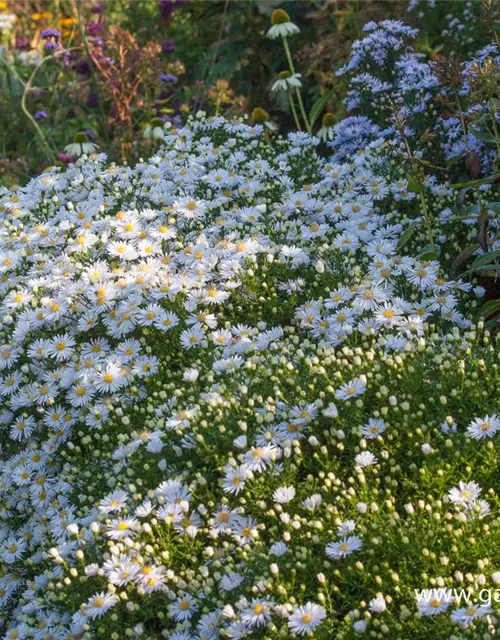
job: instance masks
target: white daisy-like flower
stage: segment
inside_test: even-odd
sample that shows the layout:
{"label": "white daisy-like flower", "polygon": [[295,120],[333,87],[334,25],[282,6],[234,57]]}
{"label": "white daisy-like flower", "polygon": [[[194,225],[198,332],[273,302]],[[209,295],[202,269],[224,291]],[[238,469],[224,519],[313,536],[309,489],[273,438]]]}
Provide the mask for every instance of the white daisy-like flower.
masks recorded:
{"label": "white daisy-like flower", "polygon": [[302,500],[302,504],[307,510],[312,511],[322,504],[323,500],[321,494],[314,494]]}
{"label": "white daisy-like flower", "polygon": [[363,394],[366,389],[366,380],[362,378],[357,378],[341,386],[339,390],[335,393],[335,398],[341,400],[348,400],[356,397]]}
{"label": "white daisy-like flower", "polygon": [[225,591],[233,591],[239,587],[244,581],[244,576],[235,572],[230,572],[222,577],[220,584],[221,588]]}
{"label": "white daisy-like flower", "polygon": [[348,536],[337,542],[332,542],[327,545],[326,552],[327,557],[334,559],[341,559],[363,548],[363,542],[358,536]]}
{"label": "white daisy-like flower", "polygon": [[355,461],[357,465],[361,468],[376,465],[378,461],[377,457],[372,453],[368,451],[363,452],[355,456]]}
{"label": "white daisy-like flower", "polygon": [[377,594],[377,596],[369,601],[368,606],[369,610],[375,613],[381,613],[385,611],[387,607],[386,601],[382,594]]}
{"label": "white daisy-like flower", "polygon": [[472,421],[472,422],[467,428],[467,432],[470,437],[475,440],[481,440],[489,437],[493,437],[500,429],[500,418],[494,414],[492,415],[487,415],[483,418],[478,418]]}
{"label": "white daisy-like flower", "polygon": [[362,429],[362,435],[367,439],[373,439],[385,432],[387,428],[385,421],[381,419],[375,418],[370,418],[367,422]]}
{"label": "white daisy-like flower", "polygon": [[448,495],[451,502],[460,505],[474,503],[479,497],[482,490],[478,484],[472,481],[467,483],[460,481],[458,488],[453,488],[449,491]]}
{"label": "white daisy-like flower", "polygon": [[251,627],[261,627],[266,625],[271,619],[271,608],[272,604],[269,600],[255,599],[249,604],[250,605],[241,611],[241,619],[243,622]]}
{"label": "white daisy-like flower", "polygon": [[421,596],[417,603],[417,608],[420,613],[425,616],[431,616],[438,615],[446,611],[449,607],[451,603],[451,598],[446,598],[442,593],[438,593],[437,589],[431,589],[429,592],[428,597],[424,598]]}
{"label": "white daisy-like flower", "polygon": [[119,490],[110,494],[100,502],[98,506],[99,510],[105,513],[110,513],[121,510],[126,504],[128,499],[128,494],[124,491]]}
{"label": "white daisy-like flower", "polygon": [[490,605],[475,603],[466,607],[455,609],[451,614],[451,620],[456,623],[461,623],[466,626],[477,619],[491,614],[493,610]]}
{"label": "white daisy-like flower", "polygon": [[302,86],[300,73],[292,73],[288,71],[284,71],[279,74],[279,77],[272,86],[271,91],[275,92],[280,91],[287,91],[291,89],[298,88]]}
{"label": "white daisy-like flower", "polygon": [[183,379],[186,381],[191,382],[195,382],[198,378],[199,374],[199,370],[198,369],[193,367],[194,368],[187,369],[183,374]]}
{"label": "white daisy-like flower", "polygon": [[319,626],[326,617],[326,610],[321,605],[309,602],[304,605],[297,607],[288,619],[288,627],[292,633],[302,636],[307,634]]}
{"label": "white daisy-like flower", "polygon": [[118,597],[108,592],[101,592],[90,598],[84,606],[85,614],[91,618],[97,618],[102,616],[118,602]]}
{"label": "white daisy-like flower", "polygon": [[189,594],[185,594],[179,598],[173,603],[170,605],[169,610],[175,621],[182,621],[189,620],[194,614],[198,610],[198,606],[194,597]]}
{"label": "white daisy-like flower", "polygon": [[273,494],[273,499],[276,503],[281,504],[286,504],[292,500],[296,494],[296,489],[292,486],[287,487],[281,487],[276,490]]}
{"label": "white daisy-like flower", "polygon": [[290,17],[287,12],[281,9],[277,9],[273,11],[271,18],[272,27],[268,30],[267,35],[270,39],[276,39],[282,37],[286,37],[294,35],[300,32],[300,30],[295,24],[291,22]]}
{"label": "white daisy-like flower", "polygon": [[334,127],[336,120],[335,116],[331,113],[327,113],[323,115],[321,127],[318,131],[317,135],[323,142],[327,142],[332,140],[335,132]]}
{"label": "white daisy-like flower", "polygon": [[288,546],[283,541],[279,541],[271,545],[271,546],[269,550],[271,554],[275,556],[276,557],[280,557],[286,554],[288,550]]}
{"label": "white daisy-like flower", "polygon": [[231,468],[227,471],[223,483],[223,489],[225,493],[237,494],[244,488],[246,480],[248,476],[248,472],[247,468],[243,466],[238,466],[240,467]]}
{"label": "white daisy-like flower", "polygon": [[82,155],[88,155],[94,153],[98,149],[98,145],[89,141],[89,138],[87,134],[83,132],[76,134],[73,142],[65,146],[65,152],[71,156],[75,156],[78,157]]}
{"label": "white daisy-like flower", "polygon": [[160,118],[154,118],[148,126],[144,129],[143,136],[149,139],[164,140],[165,136],[165,127],[164,129],[165,122]]}
{"label": "white daisy-like flower", "polygon": [[347,536],[355,531],[356,527],[356,522],[353,520],[346,520],[339,524],[337,528],[337,534],[340,536]]}

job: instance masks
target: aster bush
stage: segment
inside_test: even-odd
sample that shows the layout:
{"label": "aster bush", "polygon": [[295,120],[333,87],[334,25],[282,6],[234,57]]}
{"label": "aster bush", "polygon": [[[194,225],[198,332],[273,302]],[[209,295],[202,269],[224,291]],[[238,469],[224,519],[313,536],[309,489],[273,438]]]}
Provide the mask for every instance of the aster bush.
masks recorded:
{"label": "aster bush", "polygon": [[[164,144],[156,155],[132,168],[109,163],[104,155],[83,156],[66,170],[53,168],[17,191],[1,190],[2,344],[0,350],[2,410],[0,596],[4,638],[162,638],[183,639],[311,637],[321,639],[358,637],[491,638],[497,628],[496,602],[485,603],[481,591],[500,582],[497,433],[500,429],[498,341],[493,331],[475,319],[482,291],[474,274],[453,282],[438,257],[425,256],[428,232],[442,238],[443,256],[468,225],[441,215],[454,204],[454,190],[444,181],[424,193],[428,217],[405,180],[404,151],[397,142],[372,145],[337,163],[316,153],[317,140],[303,132],[269,140],[263,126],[199,117],[180,129],[165,127]],[[468,588],[468,603],[456,603],[442,593],[417,601],[414,589]],[[481,195],[472,189],[464,197],[466,206],[476,206]]]}
{"label": "aster bush", "polygon": [[[262,36],[282,52],[287,66],[269,85],[276,100],[283,93],[297,130],[280,137],[273,117],[260,106],[248,118],[228,119],[218,115],[230,101],[231,83],[221,76],[197,101],[212,105],[214,116],[199,111],[182,125],[156,107],[135,104],[135,97],[147,94],[154,101],[157,47],[134,49],[127,24],[109,29],[115,43],[86,42],[94,71],[109,82],[102,99],[118,105],[115,115],[129,123],[130,138],[116,136],[115,145],[133,145],[137,163],[119,164],[90,130],[82,127],[65,149],[67,166],[52,166],[20,188],[0,188],[0,638],[7,640],[120,640],[127,638],[186,640],[309,638],[347,640],[359,637],[433,640],[493,639],[500,631],[499,383],[500,237],[498,100],[500,59],[496,8],[488,2],[482,10],[492,39],[469,50],[476,8],[464,3],[460,22],[451,7],[442,36],[447,56],[432,49],[431,31],[394,19],[368,21],[336,76],[345,93],[344,107],[325,113],[335,90],[313,97],[295,49],[303,31],[286,10],[277,8]],[[47,66],[67,56],[60,30],[45,30]],[[443,8],[412,1],[404,10],[420,20]],[[208,78],[220,61],[218,49],[208,59]],[[141,60],[146,72],[140,78],[130,71]],[[176,84],[168,68],[160,81]],[[161,12],[173,12],[175,3],[163,2]],[[40,131],[45,118],[32,116]]]}

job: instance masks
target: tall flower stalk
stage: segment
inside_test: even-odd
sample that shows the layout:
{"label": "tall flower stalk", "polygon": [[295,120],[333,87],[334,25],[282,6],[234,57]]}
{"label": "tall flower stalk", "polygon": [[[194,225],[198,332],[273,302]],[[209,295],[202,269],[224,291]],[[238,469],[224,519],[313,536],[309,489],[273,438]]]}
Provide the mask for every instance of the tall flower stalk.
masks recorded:
{"label": "tall flower stalk", "polygon": [[[288,42],[288,37],[299,33],[299,29],[290,19],[288,13],[281,9],[278,9],[273,12],[271,20],[272,25],[267,34],[270,39],[281,38],[283,43],[291,77],[295,77],[300,74],[296,74]],[[311,126],[305,110],[301,94],[300,83],[295,85],[291,91],[295,91],[300,112],[306,129],[311,135]],[[296,111],[292,95],[289,93],[290,106],[298,129],[302,131]]]}
{"label": "tall flower stalk", "polygon": [[[295,90],[301,114],[306,128],[309,134],[311,134],[311,127],[304,106],[300,90],[298,87]],[[286,36],[283,36],[282,39],[290,71],[293,76],[295,74],[295,70],[289,46]]]}

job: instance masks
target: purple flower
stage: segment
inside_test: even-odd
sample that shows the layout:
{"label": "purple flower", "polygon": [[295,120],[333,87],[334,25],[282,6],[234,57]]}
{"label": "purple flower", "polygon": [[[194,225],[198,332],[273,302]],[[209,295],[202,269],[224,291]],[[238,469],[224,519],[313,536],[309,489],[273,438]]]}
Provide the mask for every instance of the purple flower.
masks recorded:
{"label": "purple flower", "polygon": [[35,120],[40,121],[44,121],[46,118],[47,120],[48,115],[45,111],[41,110],[36,112],[35,112],[34,116]]}
{"label": "purple flower", "polygon": [[104,27],[103,23],[99,22],[91,22],[87,24],[86,30],[87,34],[91,36],[95,36],[100,33],[103,29]]}
{"label": "purple flower", "polygon": [[371,142],[382,135],[382,130],[366,116],[353,116],[345,118],[333,127],[334,137],[329,146],[334,150],[334,154],[332,158],[333,162],[344,162],[348,156],[354,154],[360,149],[365,147]]}
{"label": "purple flower", "polygon": [[58,46],[56,42],[54,41],[49,41],[44,45],[44,49],[49,52],[56,50]]}
{"label": "purple flower", "polygon": [[74,70],[83,75],[89,74],[90,70],[90,65],[89,60],[85,59],[81,59],[76,62],[73,65]]}
{"label": "purple flower", "polygon": [[61,36],[60,32],[56,29],[52,27],[43,30],[40,36],[44,39],[54,38],[54,39],[58,40]]}
{"label": "purple flower", "polygon": [[160,11],[161,17],[165,18],[169,18],[173,12],[174,7],[174,3],[170,0],[160,0]]}
{"label": "purple flower", "polygon": [[19,49],[28,49],[30,46],[30,40],[27,38],[17,38],[16,41],[16,47]]}
{"label": "purple flower", "polygon": [[87,102],[87,106],[91,108],[94,108],[98,106],[98,98],[96,94],[91,92],[88,96]]}
{"label": "purple flower", "polygon": [[59,161],[65,164],[73,163],[76,159],[76,157],[65,153],[58,153],[57,156]]}
{"label": "purple flower", "polygon": [[162,48],[162,53],[166,55],[174,51],[176,46],[174,42],[166,40],[167,41],[163,41],[161,46]]}
{"label": "purple flower", "polygon": [[187,2],[187,0],[160,0],[160,13],[163,18],[170,18],[175,8],[185,5]]}
{"label": "purple flower", "polygon": [[43,100],[46,96],[46,91],[40,88],[34,87],[30,93],[33,98],[39,100]]}
{"label": "purple flower", "polygon": [[172,74],[169,74],[163,73],[161,74],[160,75],[160,80],[163,82],[167,84],[173,84],[177,82],[178,81],[178,77]]}
{"label": "purple flower", "polygon": [[93,5],[90,10],[93,13],[102,14],[104,11],[105,5],[100,3],[96,3],[98,4]]}
{"label": "purple flower", "polygon": [[345,74],[356,70],[363,64],[371,63],[382,68],[385,65],[389,56],[396,52],[404,49],[406,38],[414,39],[419,31],[410,27],[397,20],[385,20],[378,23],[372,22],[365,24],[363,30],[369,34],[361,40],[356,40],[353,42],[350,60],[342,67],[337,71],[336,75],[341,76]]}
{"label": "purple flower", "polygon": [[103,49],[105,45],[104,41],[102,38],[98,37],[93,37],[95,38],[91,38],[91,41],[94,46],[98,48]]}

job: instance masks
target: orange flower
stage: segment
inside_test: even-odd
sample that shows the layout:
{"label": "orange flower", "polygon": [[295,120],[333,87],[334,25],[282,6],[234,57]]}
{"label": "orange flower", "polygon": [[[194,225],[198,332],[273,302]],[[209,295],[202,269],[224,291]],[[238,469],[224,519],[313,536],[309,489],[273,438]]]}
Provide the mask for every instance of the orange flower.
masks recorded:
{"label": "orange flower", "polygon": [[47,20],[51,17],[49,12],[43,12],[39,13],[37,12],[32,14],[32,20],[36,21]]}
{"label": "orange flower", "polygon": [[71,17],[67,17],[67,18],[62,17],[58,19],[58,24],[62,27],[70,27],[76,24],[77,22],[76,18]]}

